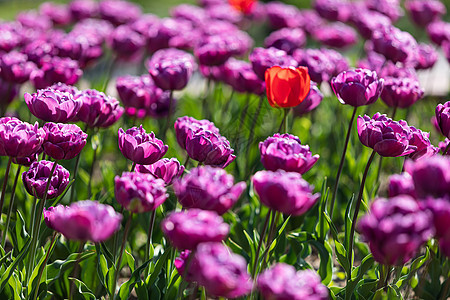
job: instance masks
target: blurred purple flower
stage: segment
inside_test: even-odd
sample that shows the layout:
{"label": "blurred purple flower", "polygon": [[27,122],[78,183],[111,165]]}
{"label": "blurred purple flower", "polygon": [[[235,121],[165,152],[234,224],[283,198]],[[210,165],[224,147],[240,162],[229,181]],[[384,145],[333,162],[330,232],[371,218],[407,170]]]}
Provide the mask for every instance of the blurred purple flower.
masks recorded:
{"label": "blurred purple flower", "polygon": [[311,81],[310,88],[310,90],[308,94],[304,100],[298,105],[293,108],[294,115],[299,116],[301,116],[311,111],[317,107],[321,102],[322,101],[324,96],[323,95],[317,86],[316,82]]}
{"label": "blurred purple flower", "polygon": [[388,27],[392,25],[391,20],[386,16],[378,12],[370,10],[358,10],[353,13],[352,22],[356,27],[361,35],[365,39],[371,39],[373,32],[377,30],[382,27]]}
{"label": "blurred purple flower", "polygon": [[385,77],[383,89],[381,95],[381,99],[390,107],[395,107],[406,108],[411,106],[417,101],[422,98],[424,94],[424,90],[419,86],[419,82],[414,79],[406,77],[402,78],[389,77]]}
{"label": "blurred purple flower", "polygon": [[138,52],[144,48],[146,42],[143,36],[138,33],[132,29],[129,25],[119,25],[112,33],[110,42],[112,48],[117,55],[121,58],[129,58],[135,56]]}
{"label": "blurred purple flower", "polygon": [[[44,199],[48,179],[50,175],[53,165],[57,162],[53,162],[44,160],[40,160],[32,163],[28,171],[25,171],[22,175],[22,180],[27,191],[31,195],[40,199]],[[68,185],[70,174],[64,167],[58,164],[53,173],[50,182],[46,199],[48,200],[53,199],[61,195]]]}
{"label": "blurred purple flower", "polygon": [[50,19],[48,17],[38,13],[39,12],[32,10],[28,10],[30,11],[21,11],[16,17],[16,19],[22,26],[39,30],[44,31],[48,30],[52,28],[52,23]]}
{"label": "blurred purple flower", "polygon": [[207,19],[206,11],[202,8],[194,5],[188,4],[180,4],[176,6],[175,6],[170,9],[170,13],[171,17],[178,19],[183,19],[189,21],[194,25],[200,26],[204,24]]}
{"label": "blurred purple flower", "polygon": [[314,9],[317,11],[320,16],[327,20],[332,21],[336,21],[347,22],[351,14],[351,8],[348,1],[342,0],[315,0],[313,4]]}
{"label": "blurred purple flower", "polygon": [[294,59],[296,59],[299,65],[308,67],[308,72],[310,76],[312,81],[316,82],[317,84],[321,84],[323,81],[328,82],[332,75],[331,71],[334,67],[328,57],[323,51],[323,49],[297,49],[293,54]]}
{"label": "blurred purple flower", "polygon": [[0,116],[4,115],[4,113],[2,113],[6,111],[8,105],[15,99],[19,92],[20,85],[5,81],[0,78]]}
{"label": "blurred purple flower", "polygon": [[132,127],[124,132],[122,128],[119,128],[118,135],[118,142],[120,150],[125,157],[135,163],[140,164],[147,165],[155,163],[165,155],[169,147],[160,140],[156,138],[154,132],[147,133],[141,124],[140,127]]}
{"label": "blurred purple flower", "polygon": [[44,56],[40,61],[40,68],[32,72],[30,78],[36,88],[39,89],[45,88],[55,83],[61,82],[67,84],[72,85],[76,83],[83,73],[79,66],[78,62],[69,58],[62,58],[55,56],[52,57],[48,56]]}
{"label": "blurred purple flower", "polygon": [[415,161],[424,158],[432,156],[439,152],[439,148],[432,145],[429,139],[429,132],[424,132],[412,126],[410,126],[411,133],[411,137],[409,141],[409,144],[417,147],[417,149],[408,156]]}
{"label": "blurred purple flower", "polygon": [[57,4],[50,2],[45,2],[40,5],[39,10],[40,14],[45,16],[49,18],[55,25],[67,25],[71,23],[72,21],[72,16],[70,11],[68,5],[62,4]]}
{"label": "blurred purple flower", "polygon": [[218,20],[228,22],[233,24],[237,24],[243,21],[243,14],[234,8],[227,2],[227,1],[222,4],[207,7],[205,10],[207,17],[212,20]]}
{"label": "blurred purple flower", "polygon": [[234,184],[234,179],[232,175],[227,174],[225,170],[208,166],[194,168],[189,171],[191,172],[174,182],[173,187],[176,195],[179,201],[184,208],[196,208],[214,211],[221,215],[230,209],[237,201],[247,186],[244,181]]}
{"label": "blurred purple flower", "polygon": [[139,5],[127,1],[119,0],[102,0],[99,4],[99,11],[101,18],[108,21],[117,26],[125,24],[130,23],[138,19],[142,13]]}
{"label": "blurred purple flower", "polygon": [[243,93],[250,93],[258,95],[261,95],[265,93],[265,84],[263,80],[259,79],[253,70],[251,64],[248,62],[231,58],[221,67],[223,74],[222,76],[225,83],[229,84],[235,91]]}
{"label": "blurred purple flower", "polygon": [[300,23],[299,27],[304,30],[304,31],[310,35],[312,35],[315,29],[320,27],[327,23],[318,15],[316,11],[312,10],[308,10],[304,9],[305,10],[301,10],[297,16],[298,22]]}
{"label": "blurred purple flower", "polygon": [[254,174],[252,178],[252,183],[255,191],[259,197],[261,203],[276,211],[295,216],[302,215],[314,206],[320,196],[319,193],[313,194],[313,186],[310,185],[302,178],[300,173],[292,172],[287,172],[283,170],[276,171],[260,171]]}
{"label": "blurred purple flower", "polygon": [[75,97],[79,92],[78,88],[77,87],[58,82],[49,87],[49,89],[58,90],[58,91],[68,93]]}
{"label": "blurred purple flower", "polygon": [[405,2],[405,7],[414,23],[421,27],[424,27],[435,20],[440,19],[440,17],[446,13],[446,9],[444,4],[439,1],[435,0],[410,0]]}
{"label": "blurred purple flower", "polygon": [[365,0],[365,5],[366,3],[367,8],[377,11],[389,17],[394,24],[402,15],[403,17],[403,10],[400,6],[400,0]]}
{"label": "blurred purple flower", "polygon": [[0,26],[0,51],[3,51],[8,52],[15,48],[21,43],[21,39],[20,35],[16,32],[12,26],[9,26],[5,23],[1,23]]}
{"label": "blurred purple flower", "polygon": [[428,198],[421,202],[421,207],[431,212],[433,219],[433,224],[435,232],[435,236],[439,239],[440,250],[444,253],[445,256],[450,257],[450,199],[447,195],[447,197],[436,199],[432,198]]}
{"label": "blurred purple flower", "polygon": [[215,212],[198,209],[191,209],[183,211],[170,213],[161,223],[161,227],[164,234],[175,248],[179,250],[195,250],[199,244],[207,242],[221,242],[226,238],[229,232],[229,225],[224,222],[222,217]]}
{"label": "blurred purple flower", "polygon": [[438,59],[438,54],[434,48],[431,45],[423,43],[418,44],[418,51],[416,57],[415,66],[413,67],[417,70],[423,70],[432,68],[437,61]]}
{"label": "blurred purple flower", "polygon": [[402,120],[398,121],[394,121],[386,116],[379,113],[377,113],[371,118],[366,115],[358,117],[357,122],[358,135],[361,143],[367,147],[371,148],[380,155],[386,157],[395,157],[408,155],[416,151],[417,147],[411,144],[410,141],[412,137],[412,133],[410,128],[406,122]]}
{"label": "blurred purple flower", "polygon": [[263,48],[257,47],[250,53],[249,57],[253,70],[260,80],[265,80],[265,71],[269,68],[274,66],[287,67],[297,67],[298,65],[297,61],[292,57],[282,50],[273,47],[269,48]]}
{"label": "blurred purple flower", "polygon": [[321,277],[313,270],[305,270],[297,271],[293,266],[283,263],[278,263],[268,269],[263,271],[257,278],[257,285],[258,289],[265,299],[278,300],[288,299],[295,300],[303,300],[308,299],[321,300],[325,300],[329,299],[329,293],[327,287],[321,283]]}
{"label": "blurred purple flower", "polygon": [[450,138],[450,101],[445,102],[447,103],[442,104],[438,104],[435,110],[436,121],[441,133],[445,136],[445,137]]}
{"label": "blurred purple flower", "polygon": [[63,160],[61,159],[69,160],[77,156],[86,144],[87,134],[82,131],[76,124],[67,124],[47,122],[43,127],[46,134],[45,140],[43,144],[44,152],[50,157],[56,160]]}
{"label": "blurred purple flower", "polygon": [[163,158],[150,165],[139,165],[141,164],[136,165],[136,172],[152,174],[154,176],[163,180],[166,185],[172,185],[173,181],[180,177],[184,173],[185,167],[175,158]]}
{"label": "blurred purple flower", "polygon": [[67,92],[63,92],[49,88],[37,90],[34,94],[25,93],[24,95],[25,101],[32,114],[38,118],[45,121],[50,122],[66,123],[72,119],[80,110],[82,106],[82,101],[78,98],[74,98],[74,96]]}
{"label": "blurred purple flower", "polygon": [[72,0],[69,4],[69,9],[72,16],[75,20],[80,20],[94,17],[98,15],[99,13],[99,7],[98,2],[91,0]]}
{"label": "blurred purple flower", "polygon": [[164,181],[161,179],[156,178],[150,174],[131,172],[123,172],[121,176],[115,176],[115,197],[118,203],[127,210],[133,213],[141,213],[156,210],[161,204],[165,202],[168,197],[165,186]]}
{"label": "blurred purple flower", "polygon": [[13,117],[4,117],[0,119],[0,156],[8,156],[14,158],[25,158],[33,155],[40,150],[46,135],[44,130],[38,126],[37,122],[33,125]]}
{"label": "blurred purple flower", "polygon": [[388,190],[388,194],[389,198],[401,195],[408,195],[414,198],[416,198],[416,194],[413,180],[410,174],[408,173],[404,173],[400,174],[395,174],[390,176],[389,179]]}
{"label": "blurred purple flower", "polygon": [[278,29],[285,28],[283,27],[295,28],[299,26],[299,20],[298,15],[300,12],[298,8],[292,5],[289,5],[278,1],[274,1],[266,4],[266,9],[269,22],[272,28]]}
{"label": "blurred purple flower", "polygon": [[313,31],[312,36],[319,42],[327,46],[338,48],[343,48],[351,46],[357,42],[357,35],[355,30],[351,27],[342,23],[337,22],[329,25],[325,25],[320,27]]}
{"label": "blurred purple flower", "polygon": [[393,26],[387,27],[380,27],[376,30],[373,33],[371,40],[373,43],[373,50],[385,56],[386,59],[390,60],[395,63],[398,62],[403,62],[414,59],[417,51],[418,45],[416,41],[412,35]]}
{"label": "blurred purple flower", "polygon": [[401,195],[390,199],[379,198],[373,201],[370,207],[370,213],[361,218],[358,224],[358,227],[364,238],[368,241],[370,249],[375,260],[381,264],[400,266],[404,264],[414,257],[422,244],[426,242],[433,234],[432,219],[429,213],[422,211],[417,202],[409,196],[405,195]]}
{"label": "blurred purple flower", "polygon": [[122,219],[122,215],[116,212],[112,206],[103,204],[96,201],[86,200],[73,203],[68,206],[59,205],[55,207],[51,207],[44,211],[44,216],[47,226],[63,234],[69,240],[91,241],[95,243],[102,242],[110,238],[114,233],[120,229],[120,224]]}
{"label": "blurred purple flower", "polygon": [[450,41],[450,23],[441,20],[437,20],[429,24],[426,29],[430,39],[433,42],[437,45],[441,46],[444,41]]}
{"label": "blurred purple flower", "polygon": [[284,28],[273,32],[265,38],[264,42],[264,46],[267,48],[272,47],[283,50],[289,54],[292,54],[296,49],[301,48],[306,44],[306,38],[305,34],[302,29],[296,28]]}
{"label": "blurred purple flower", "polygon": [[29,61],[27,55],[21,53],[16,51],[12,51],[1,56],[0,57],[0,75],[4,80],[12,83],[21,84],[29,80],[30,75],[32,71],[36,69],[36,66],[33,62]]}

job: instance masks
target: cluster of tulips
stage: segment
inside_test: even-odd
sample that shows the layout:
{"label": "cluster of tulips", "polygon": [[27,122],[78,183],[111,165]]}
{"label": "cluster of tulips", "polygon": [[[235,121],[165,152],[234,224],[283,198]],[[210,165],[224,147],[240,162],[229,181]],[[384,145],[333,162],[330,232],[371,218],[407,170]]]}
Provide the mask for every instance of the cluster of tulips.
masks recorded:
{"label": "cluster of tulips", "polygon": [[[450,129],[450,101],[436,106],[433,124],[444,139],[437,147],[430,142],[430,134],[395,117],[400,109],[409,109],[425,95],[417,74],[434,66],[442,52],[450,62],[450,23],[442,20],[447,8],[440,1],[407,0],[404,5],[413,23],[426,32],[436,47],[419,42],[409,33],[393,26],[404,14],[398,0],[315,0],[312,9],[302,9],[279,2],[260,3],[255,0],[200,0],[200,6],[182,4],[172,8],[168,19],[142,13],[140,6],[121,0],[74,0],[67,4],[43,3],[38,10],[19,12],[15,21],[0,23],[0,152],[3,174],[0,201],[1,222],[0,299],[126,299],[135,294],[139,299],[229,298],[268,299],[359,299],[408,298],[411,285],[416,297],[447,299],[450,295]],[[311,147],[292,134],[292,118],[307,118],[323,102],[330,100],[353,108],[344,143],[335,152],[342,153],[337,169],[325,176],[335,179],[328,188],[326,179],[319,193],[312,184],[323,149]],[[343,214],[337,204],[348,200],[339,198],[340,180],[346,169],[354,128],[355,118],[357,135],[362,145],[372,150],[365,166],[354,185],[359,187]],[[371,172],[378,172],[373,184],[378,187],[383,159],[404,156],[402,171],[387,178],[387,198],[379,197],[378,188],[369,193],[366,184]],[[103,171],[101,136],[114,136],[113,166],[115,178],[96,178]],[[242,131],[253,96],[260,99],[241,146],[238,137],[228,135],[231,127]],[[203,76],[206,86],[198,101],[182,90],[194,83],[195,76]],[[246,29],[268,26],[273,30],[258,48]],[[353,66],[342,53],[362,40],[364,56]],[[374,104],[381,97],[390,114],[356,115],[359,110]],[[201,108],[201,118],[194,118],[180,105],[192,102]],[[114,76],[123,65],[137,67],[136,75]],[[283,113],[275,128],[260,123],[275,116],[279,110]],[[238,117],[223,125],[232,106],[238,106]],[[337,270],[344,271],[345,284],[335,285]],[[252,164],[252,150],[259,147],[257,163]],[[310,38],[321,48],[304,48]],[[131,163],[126,170],[118,168],[125,159]],[[94,82],[99,72],[105,75],[104,82]],[[331,87],[333,97],[324,96],[327,85]],[[310,262],[312,256],[321,262],[319,268]],[[133,230],[142,219],[147,227]],[[223,102],[226,87],[230,90],[230,97]],[[378,171],[371,163],[379,156]],[[28,195],[21,193],[20,178]],[[13,184],[9,179],[16,164]],[[121,101],[112,96],[111,85]],[[425,290],[431,284],[435,294]],[[159,126],[151,132],[149,124]],[[92,160],[85,159],[89,150]]]}

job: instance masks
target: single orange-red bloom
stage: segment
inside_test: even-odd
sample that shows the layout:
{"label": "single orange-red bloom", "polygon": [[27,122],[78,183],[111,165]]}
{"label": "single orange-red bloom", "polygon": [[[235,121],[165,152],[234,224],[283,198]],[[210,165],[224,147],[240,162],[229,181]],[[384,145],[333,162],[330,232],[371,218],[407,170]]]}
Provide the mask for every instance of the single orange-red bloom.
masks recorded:
{"label": "single orange-red bloom", "polygon": [[307,67],[300,67],[296,68],[292,67],[284,68],[278,66],[274,66],[266,70],[265,77],[267,97],[270,105],[276,108],[280,107],[283,108],[288,108],[298,106],[306,97],[310,90],[310,78]]}
{"label": "single orange-red bloom", "polygon": [[245,14],[249,14],[252,10],[254,5],[257,1],[258,0],[229,0],[229,4],[234,8],[239,11]]}

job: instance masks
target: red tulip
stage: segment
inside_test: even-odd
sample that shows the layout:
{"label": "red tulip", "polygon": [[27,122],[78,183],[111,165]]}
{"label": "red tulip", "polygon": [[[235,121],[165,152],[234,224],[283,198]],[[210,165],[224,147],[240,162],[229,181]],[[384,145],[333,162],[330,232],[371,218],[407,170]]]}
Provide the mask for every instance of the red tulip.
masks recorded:
{"label": "red tulip", "polygon": [[256,0],[229,0],[229,4],[234,8],[239,11],[245,14],[249,14],[252,10],[254,6],[254,4],[258,1]]}
{"label": "red tulip", "polygon": [[292,67],[284,68],[277,66],[267,69],[265,73],[265,77],[267,96],[270,106],[277,108],[279,107],[284,108],[288,108],[298,106],[306,97],[310,90],[310,78],[307,67],[302,67],[294,68]]}

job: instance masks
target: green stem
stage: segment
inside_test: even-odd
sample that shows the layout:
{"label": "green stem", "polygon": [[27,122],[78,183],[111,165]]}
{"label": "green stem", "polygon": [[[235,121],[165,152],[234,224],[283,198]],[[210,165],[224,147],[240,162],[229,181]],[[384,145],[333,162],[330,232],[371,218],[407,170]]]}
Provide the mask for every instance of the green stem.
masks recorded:
{"label": "green stem", "polygon": [[0,202],[0,215],[1,213],[3,208],[5,195],[6,191],[9,174],[12,160],[11,156],[8,161],[5,173],[4,181],[3,182],[1,195]]}
{"label": "green stem", "polygon": [[42,200],[40,200],[38,209],[33,228],[31,246],[31,251],[27,267],[26,280],[25,282],[28,283],[31,275],[31,273],[34,268],[34,264],[37,245],[39,239],[38,237],[42,218],[44,206],[47,199],[49,186],[50,186],[51,179],[55,170],[57,166],[57,161],[55,161],[52,168],[47,181],[45,190],[44,195]]}
{"label": "green stem", "polygon": [[393,108],[392,115],[391,119],[394,119],[396,115],[397,109],[399,107],[395,106]]}
{"label": "green stem", "polygon": [[56,232],[54,232],[49,248],[47,251],[45,259],[41,267],[40,268],[37,281],[37,284],[33,298],[33,300],[36,300],[37,298],[40,282],[41,279],[47,262],[50,255],[53,251],[52,252],[55,243],[56,237],[58,233]]}
{"label": "green stem", "polygon": [[92,194],[92,181],[95,164],[97,157],[97,152],[98,146],[97,146],[92,150],[94,150],[92,162],[91,166],[89,179],[88,184],[88,198],[91,198]]}
{"label": "green stem", "polygon": [[107,76],[103,84],[101,92],[105,93],[111,78],[112,73],[115,68],[115,66],[117,62],[117,58],[112,58],[112,60],[108,68],[107,72]]}
{"label": "green stem", "polygon": [[210,113],[208,105],[208,98],[210,91],[212,83],[212,79],[208,78],[205,90],[205,94],[202,100],[202,114],[205,119],[209,119],[210,117]]}
{"label": "green stem", "polygon": [[[78,253],[74,268],[73,274],[73,278],[77,279],[79,272],[80,267],[79,262],[84,248],[85,242],[80,242],[79,248],[78,249]],[[70,286],[69,299],[72,300],[73,300],[73,296],[75,284],[74,281],[72,281]]]}
{"label": "green stem", "polygon": [[115,273],[112,291],[111,300],[113,300],[115,295],[115,292],[119,275],[120,273],[120,268],[126,243],[130,227],[133,214],[131,212],[127,221],[123,237],[121,248],[120,250],[118,259],[116,263],[115,269]]}
{"label": "green stem", "polygon": [[382,288],[386,288],[389,278],[390,270],[390,266],[384,265],[380,265],[380,277],[377,284],[377,290]]}
{"label": "green stem", "polygon": [[29,232],[33,232],[34,228],[35,219],[37,204],[38,201],[37,201],[36,197],[33,197],[33,204],[32,208],[30,221],[29,228]]}
{"label": "green stem", "polygon": [[347,135],[344,143],[344,147],[341,158],[338,170],[336,177],[335,183],[331,200],[330,209],[330,217],[332,220],[334,210],[335,202],[339,185],[339,182],[342,171],[349,142],[353,125],[357,110],[357,107],[355,107],[352,114],[347,132]]}
{"label": "green stem", "polygon": [[134,172],[136,166],[136,162],[133,162],[130,172]]}
{"label": "green stem", "polygon": [[234,142],[236,152],[237,154],[240,149],[240,133],[242,130],[244,122],[246,118],[250,100],[251,94],[247,92],[247,96],[245,101],[245,105],[240,115],[239,121],[239,125],[237,128],[235,141]]}
{"label": "green stem", "polygon": [[281,130],[284,129],[284,133],[287,133],[287,115],[289,111],[288,109],[283,109],[283,118],[278,129],[278,132],[281,133]]}
{"label": "green stem", "polygon": [[[348,259],[351,265],[350,272],[351,273],[352,267],[353,246],[354,242],[354,235],[358,216],[362,199],[365,183],[370,166],[376,153],[374,150],[373,150],[367,163],[364,171],[358,196],[356,203],[355,210],[353,216],[350,234],[349,241],[349,248],[347,249]],[[348,274],[347,275],[350,281],[351,274]]]}
{"label": "green stem", "polygon": [[[144,263],[149,260],[150,245],[152,244],[152,235],[155,221],[156,213],[156,209],[154,209],[151,214],[149,227],[148,231],[146,248],[145,253]],[[148,265],[145,271],[145,275],[144,278],[147,278],[149,270],[149,266]]]}
{"label": "green stem", "polygon": [[260,252],[262,244],[265,238],[265,236],[267,229],[270,217],[272,211],[270,210],[267,214],[263,227],[257,249],[254,261],[254,264],[252,272],[252,278],[256,279],[255,276],[256,274],[259,257]]}
{"label": "green stem", "polygon": [[[114,261],[116,260],[116,256],[118,245],[118,233],[117,231],[114,235],[113,242],[113,253],[112,253]],[[124,209],[125,208],[121,207],[120,214],[123,215]]]}
{"label": "green stem", "polygon": [[10,221],[15,199],[15,192],[17,184],[21,169],[22,166],[20,164],[18,167],[12,189],[9,207],[8,211],[6,224],[4,233],[2,237],[2,246],[4,250],[6,242],[6,237],[9,227]]}
{"label": "green stem", "polygon": [[[73,174],[73,179],[76,180],[77,175],[80,161],[81,154],[82,153],[78,154],[76,159],[75,166]],[[71,191],[69,203],[72,203],[74,198],[75,192],[75,181],[72,184],[71,188],[70,186]]]}
{"label": "green stem", "polygon": [[267,241],[267,248],[263,256],[262,264],[262,268],[260,269],[265,269],[267,263],[266,262],[266,258],[270,249],[270,247],[272,243],[274,238],[275,232],[277,226],[276,226],[280,217],[281,213],[276,211],[272,210],[272,221],[270,226],[269,233]]}
{"label": "green stem", "polygon": [[163,130],[162,139],[164,140],[166,137],[169,126],[171,122],[172,111],[173,107],[173,90],[170,90],[169,99],[168,115],[167,115],[165,124]]}

